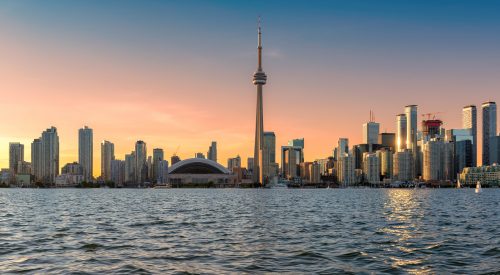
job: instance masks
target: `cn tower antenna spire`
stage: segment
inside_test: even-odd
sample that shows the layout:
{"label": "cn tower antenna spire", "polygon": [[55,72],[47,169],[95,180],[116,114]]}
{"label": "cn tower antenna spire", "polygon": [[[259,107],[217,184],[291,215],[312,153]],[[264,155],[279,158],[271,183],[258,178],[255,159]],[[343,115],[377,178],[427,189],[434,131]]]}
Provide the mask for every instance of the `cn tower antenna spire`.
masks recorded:
{"label": "cn tower antenna spire", "polygon": [[258,70],[261,71],[262,69],[262,43],[261,26],[261,18],[259,15],[258,20]]}

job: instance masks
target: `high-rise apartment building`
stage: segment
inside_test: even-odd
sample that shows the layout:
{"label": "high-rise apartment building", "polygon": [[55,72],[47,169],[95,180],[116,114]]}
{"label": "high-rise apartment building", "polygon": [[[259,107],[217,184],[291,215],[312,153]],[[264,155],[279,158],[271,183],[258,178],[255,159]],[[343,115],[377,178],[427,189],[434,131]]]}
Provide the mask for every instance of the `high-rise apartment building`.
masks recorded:
{"label": "high-rise apartment building", "polygon": [[363,156],[363,172],[365,177],[365,181],[368,183],[373,184],[379,184],[380,182],[380,160],[376,153],[364,153]]}
{"label": "high-rise apartment building", "polygon": [[347,187],[356,183],[355,164],[355,159],[353,155],[351,153],[347,152],[348,153],[339,154],[339,158],[337,162],[337,174],[338,180],[341,186],[343,187]]}
{"label": "high-rise apartment building", "polygon": [[136,180],[136,175],[135,177],[136,171],[136,159],[135,152],[131,152],[130,154],[126,154],[125,157],[125,174],[124,179],[126,183],[134,183]]}
{"label": "high-rise apartment building", "polygon": [[83,173],[84,181],[90,182],[93,178],[93,133],[92,129],[85,125],[84,128],[79,129],[79,143],[78,141],[79,162],[83,168]]}
{"label": "high-rise apartment building", "polygon": [[406,143],[407,149],[411,150],[413,158],[412,168],[411,170],[412,174],[412,178],[415,178],[417,174],[418,150],[417,137],[418,126],[417,119],[417,105],[409,105],[405,107],[405,114],[407,121],[407,126]]}
{"label": "high-rise apartment building", "polygon": [[41,182],[43,178],[42,169],[42,146],[41,139],[34,139],[31,145],[31,154],[32,172],[33,173],[35,182]]}
{"label": "high-rise apartment building", "polygon": [[483,135],[482,142],[482,165],[485,166],[491,164],[489,155],[490,151],[490,146],[489,146],[491,138],[497,135],[497,110],[495,102],[486,102],[482,104],[482,119],[483,123],[482,128],[483,128],[482,135]]}
{"label": "high-rise apartment building", "polygon": [[153,177],[152,181],[155,182],[160,182],[160,171],[159,173],[161,166],[160,168],[161,163],[164,159],[164,153],[163,149],[159,148],[155,148],[154,150],[153,148]]}
{"label": "high-rise apartment building", "polygon": [[399,114],[397,115],[396,136],[396,146],[397,148],[395,150],[396,152],[401,151],[407,148],[406,144],[407,140],[407,119],[405,114]]}
{"label": "high-rise apartment building", "polygon": [[111,170],[112,161],[115,160],[114,149],[114,144],[108,141],[104,140],[101,144],[101,176],[104,181],[112,181],[112,177]]}
{"label": "high-rise apartment building", "polygon": [[[477,109],[475,105],[469,105],[462,108],[462,128],[465,129],[470,129],[472,137],[472,164],[470,164],[474,167],[477,166],[477,113]],[[466,167],[470,167],[472,166],[468,166]]]}
{"label": "high-rise apartment building", "polygon": [[122,187],[125,183],[125,161],[121,160],[116,160],[114,159],[110,161],[110,168],[109,181],[115,182],[114,183],[117,188],[118,187]]}
{"label": "high-rise apartment building", "polygon": [[233,158],[229,158],[228,160],[227,167],[229,171],[233,172],[233,168],[240,168],[241,166],[241,158],[239,155]]}
{"label": "high-rise apartment building", "polygon": [[282,176],[287,179],[294,179],[300,177],[300,164],[303,157],[303,151],[302,147],[298,146],[282,146],[281,151],[282,161],[281,159],[282,169]]}
{"label": "high-rise apartment building", "polygon": [[10,142],[9,145],[9,168],[10,172],[14,174],[18,174],[18,164],[21,160],[22,163],[24,160],[24,145],[19,143],[20,142]]}
{"label": "high-rise apartment building", "polygon": [[42,182],[52,185],[55,184],[55,179],[59,174],[59,139],[56,127],[52,127],[43,132],[42,131],[41,142],[41,170]]}
{"label": "high-rise apartment building", "polygon": [[263,165],[262,169],[263,177],[264,179],[268,179],[275,174],[272,170],[274,169],[274,165],[276,162],[276,137],[274,132],[264,132],[263,137],[263,144],[262,165]]}
{"label": "high-rise apartment building", "polygon": [[135,183],[140,184],[145,183],[148,177],[147,153],[146,143],[144,141],[140,140],[136,142],[135,147],[135,170]]}
{"label": "high-rise apartment building", "polygon": [[216,141],[212,141],[211,146],[210,144],[209,149],[207,153],[207,159],[211,160],[215,162],[217,162],[217,143]]}
{"label": "high-rise apartment building", "polygon": [[423,143],[423,179],[429,181],[434,181],[451,180],[455,177],[454,173],[453,162],[453,143],[443,141],[443,140],[435,138]]}
{"label": "high-rise apartment building", "polygon": [[393,158],[393,179],[400,181],[408,181],[413,180],[412,172],[413,166],[413,155],[409,149],[405,149],[394,153]]}

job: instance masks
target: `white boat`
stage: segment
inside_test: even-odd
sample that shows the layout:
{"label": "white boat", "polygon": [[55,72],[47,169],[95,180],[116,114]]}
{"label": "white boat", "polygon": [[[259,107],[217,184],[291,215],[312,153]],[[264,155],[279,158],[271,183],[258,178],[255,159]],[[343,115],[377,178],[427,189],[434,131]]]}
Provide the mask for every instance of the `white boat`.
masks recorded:
{"label": "white boat", "polygon": [[481,185],[480,181],[478,181],[476,185],[475,192],[476,193],[480,193],[482,192]]}

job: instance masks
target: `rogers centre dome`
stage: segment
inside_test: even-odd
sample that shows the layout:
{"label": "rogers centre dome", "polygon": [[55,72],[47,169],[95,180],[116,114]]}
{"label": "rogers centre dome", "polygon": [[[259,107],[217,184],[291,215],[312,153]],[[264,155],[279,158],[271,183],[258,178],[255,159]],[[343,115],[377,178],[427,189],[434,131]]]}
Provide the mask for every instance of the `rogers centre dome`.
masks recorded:
{"label": "rogers centre dome", "polygon": [[228,169],[216,162],[208,159],[196,158],[191,158],[179,162],[168,168],[168,180],[172,187],[227,187],[234,186],[236,178]]}

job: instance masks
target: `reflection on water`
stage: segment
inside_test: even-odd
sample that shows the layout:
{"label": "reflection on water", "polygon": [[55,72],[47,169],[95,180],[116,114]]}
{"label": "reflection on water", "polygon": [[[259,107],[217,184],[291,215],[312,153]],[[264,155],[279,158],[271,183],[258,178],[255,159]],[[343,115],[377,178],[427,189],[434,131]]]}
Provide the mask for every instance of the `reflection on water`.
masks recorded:
{"label": "reflection on water", "polygon": [[175,273],[179,272],[234,273],[264,273],[268,272],[317,273],[476,273],[500,270],[500,246],[498,237],[500,189],[488,189],[479,196],[467,189],[458,190],[348,189],[311,190],[73,190],[11,190],[0,190],[0,271],[5,272],[51,273],[68,273],[82,271],[93,273]]}

